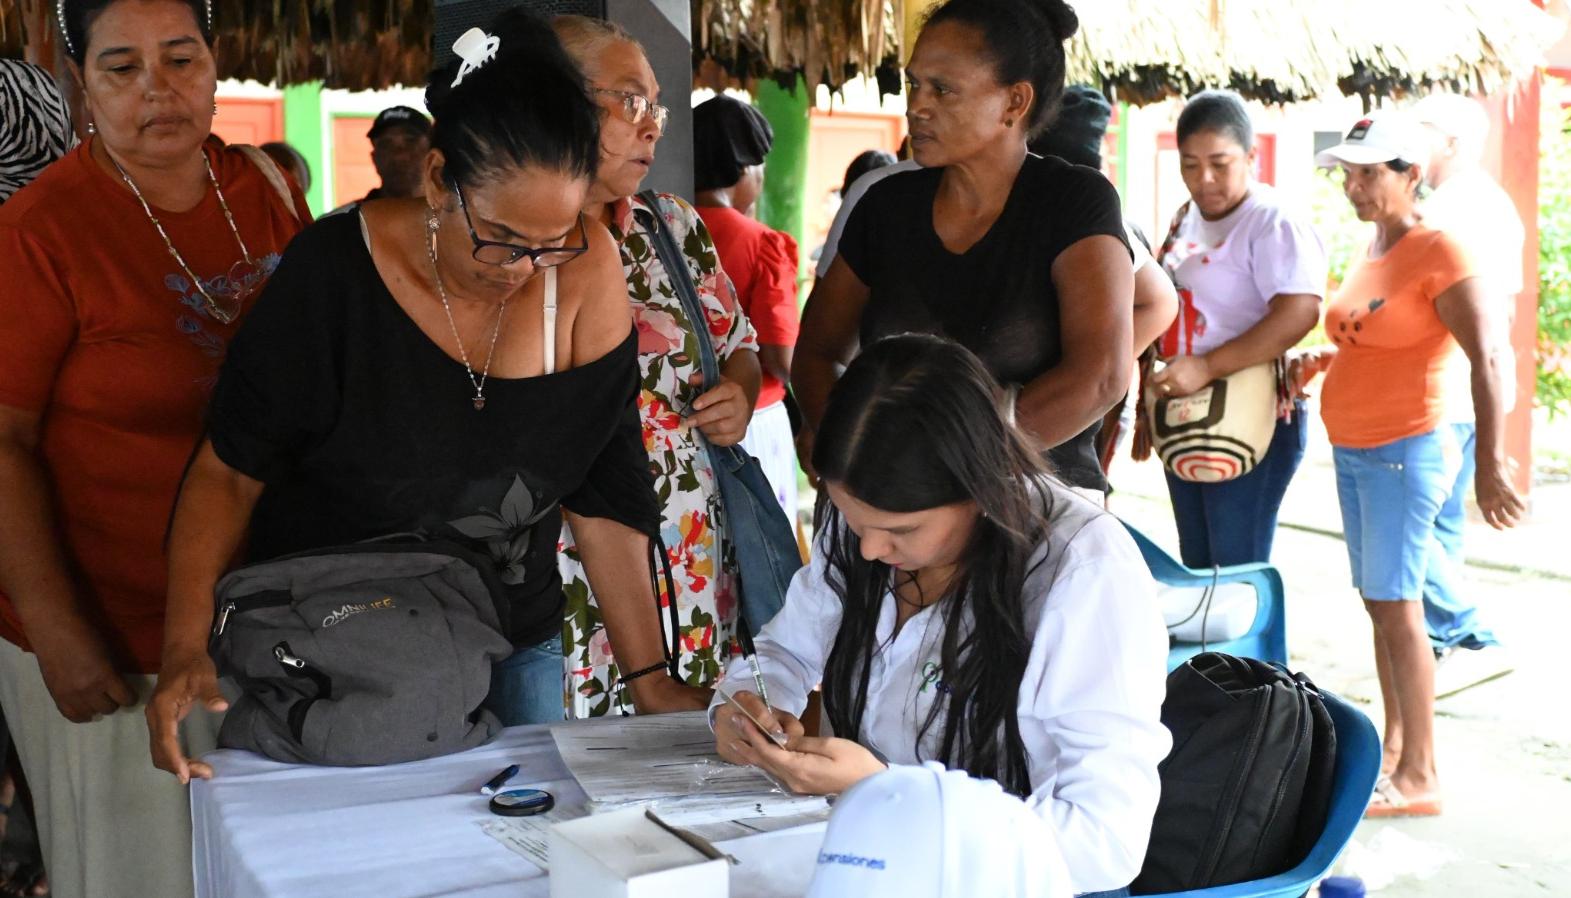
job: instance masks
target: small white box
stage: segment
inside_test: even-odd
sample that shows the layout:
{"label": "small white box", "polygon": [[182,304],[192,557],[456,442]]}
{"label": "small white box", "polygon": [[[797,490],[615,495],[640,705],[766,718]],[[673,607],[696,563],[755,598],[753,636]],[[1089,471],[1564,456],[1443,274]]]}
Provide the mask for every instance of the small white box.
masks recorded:
{"label": "small white box", "polygon": [[549,838],[549,874],[551,898],[668,898],[674,894],[689,898],[729,898],[729,865],[725,856],[695,836],[696,845],[683,840],[640,809],[629,809],[580,818],[553,826]]}

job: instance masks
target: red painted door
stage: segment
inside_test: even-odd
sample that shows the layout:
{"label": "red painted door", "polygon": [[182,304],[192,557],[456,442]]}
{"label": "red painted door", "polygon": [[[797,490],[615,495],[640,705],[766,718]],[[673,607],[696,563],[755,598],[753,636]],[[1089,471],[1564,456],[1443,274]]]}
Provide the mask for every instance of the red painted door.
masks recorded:
{"label": "red painted door", "polygon": [[267,142],[282,140],[284,135],[282,98],[237,98],[219,97],[217,101],[218,111],[213,120],[213,132],[227,143],[260,145]]}
{"label": "red painted door", "polygon": [[338,116],[333,119],[332,130],[333,206],[337,207],[364,197],[370,191],[381,184],[371,160],[371,144],[366,135],[373,120],[373,116]]}

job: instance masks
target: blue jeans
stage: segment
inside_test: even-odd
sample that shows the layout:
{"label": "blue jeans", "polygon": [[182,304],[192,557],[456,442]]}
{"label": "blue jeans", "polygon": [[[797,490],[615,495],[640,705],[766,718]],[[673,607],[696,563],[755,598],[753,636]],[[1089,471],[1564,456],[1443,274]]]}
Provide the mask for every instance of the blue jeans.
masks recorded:
{"label": "blue jeans", "polygon": [[1307,440],[1304,402],[1295,402],[1291,421],[1278,421],[1269,449],[1259,465],[1241,477],[1218,483],[1189,482],[1165,472],[1179,536],[1181,560],[1185,566],[1196,569],[1269,561],[1281,504],[1289,483],[1303,459]]}
{"label": "blue jeans", "polygon": [[557,636],[539,644],[519,649],[493,667],[490,690],[484,706],[498,716],[504,726],[559,722],[565,718],[563,651],[561,637]]}
{"label": "blue jeans", "polygon": [[1435,537],[1447,557],[1447,563],[1430,566],[1423,588],[1423,606],[1431,643],[1437,649],[1461,646],[1474,649],[1499,644],[1494,634],[1480,623],[1477,608],[1460,595],[1460,576],[1463,564],[1462,543],[1466,519],[1465,499],[1476,469],[1475,447],[1477,426],[1473,423],[1449,424],[1462,452],[1461,467],[1450,497],[1441,510],[1435,522]]}
{"label": "blue jeans", "polygon": [[1435,521],[1451,496],[1461,462],[1460,450],[1449,427],[1369,448],[1333,447],[1338,493],[1354,586],[1367,601],[1420,600],[1429,570],[1446,568],[1450,561],[1435,533]]}

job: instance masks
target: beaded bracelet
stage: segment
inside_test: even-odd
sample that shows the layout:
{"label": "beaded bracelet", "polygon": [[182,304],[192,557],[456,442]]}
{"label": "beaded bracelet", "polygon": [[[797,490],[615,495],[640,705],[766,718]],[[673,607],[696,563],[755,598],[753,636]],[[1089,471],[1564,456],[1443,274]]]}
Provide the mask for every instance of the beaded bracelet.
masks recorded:
{"label": "beaded bracelet", "polygon": [[638,678],[663,670],[667,668],[667,663],[663,661],[629,674],[623,675],[617,679],[620,684],[625,685]]}

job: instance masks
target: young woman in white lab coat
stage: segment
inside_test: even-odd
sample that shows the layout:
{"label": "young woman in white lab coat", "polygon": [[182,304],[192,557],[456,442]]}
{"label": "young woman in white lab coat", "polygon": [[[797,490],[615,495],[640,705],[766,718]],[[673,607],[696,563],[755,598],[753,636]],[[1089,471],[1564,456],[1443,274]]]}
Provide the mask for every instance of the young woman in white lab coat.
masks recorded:
{"label": "young woman in white lab coat", "polygon": [[[1039,453],[1013,424],[1007,399],[977,358],[958,344],[934,336],[902,335],[868,346],[836,384],[812,457],[831,501],[810,565],[796,575],[783,609],[755,640],[769,705],[756,695],[747,661],[735,660],[722,687],[786,742],[781,748],[719,694],[712,709],[718,752],[729,761],[762,767],[797,792],[835,794],[890,765],[935,760],[999,782],[1047,821],[1078,893],[1123,888],[1139,873],[1160,789],[1156,767],[1171,745],[1160,719],[1167,641],[1147,568],[1120,521],[1073,493],[1044,470]],[[806,738],[799,719],[810,691],[821,682],[827,721],[842,738]]]}

